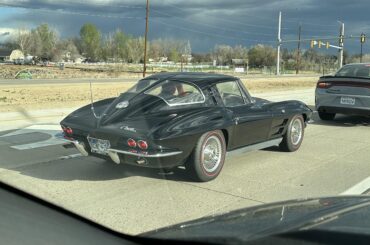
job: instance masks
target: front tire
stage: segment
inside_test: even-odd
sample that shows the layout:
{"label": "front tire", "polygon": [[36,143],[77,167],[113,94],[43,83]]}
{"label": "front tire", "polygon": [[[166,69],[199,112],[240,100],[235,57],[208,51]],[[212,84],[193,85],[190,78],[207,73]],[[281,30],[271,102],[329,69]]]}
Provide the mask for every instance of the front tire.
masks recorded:
{"label": "front tire", "polygon": [[325,121],[329,121],[334,119],[336,114],[334,113],[330,113],[320,112],[319,110],[318,114],[320,119]]}
{"label": "front tire", "polygon": [[226,143],[222,132],[218,130],[214,131],[211,131],[204,134],[200,137],[191,155],[187,164],[186,168],[193,179],[200,182],[206,182],[215,179],[219,174],[224,164],[226,153]]}
{"label": "front tire", "polygon": [[304,129],[305,125],[304,124],[304,120],[302,115],[295,115],[289,122],[287,131],[283,137],[283,139],[279,146],[281,150],[289,152],[293,152],[299,149],[300,146],[303,140],[304,134]]}

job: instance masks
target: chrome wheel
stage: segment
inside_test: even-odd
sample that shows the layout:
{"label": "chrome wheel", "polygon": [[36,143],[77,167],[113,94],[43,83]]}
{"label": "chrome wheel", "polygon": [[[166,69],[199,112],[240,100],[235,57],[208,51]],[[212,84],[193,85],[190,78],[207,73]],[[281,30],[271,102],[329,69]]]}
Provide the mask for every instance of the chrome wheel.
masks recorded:
{"label": "chrome wheel", "polygon": [[203,147],[202,154],[202,159],[201,159],[203,167],[206,172],[211,173],[215,171],[218,167],[221,161],[222,157],[222,145],[220,139],[216,136],[212,136],[208,138]]}
{"label": "chrome wheel", "polygon": [[296,118],[293,122],[292,120],[291,133],[291,143],[294,145],[298,145],[300,142],[302,138],[303,132],[303,128],[302,121],[298,118]]}

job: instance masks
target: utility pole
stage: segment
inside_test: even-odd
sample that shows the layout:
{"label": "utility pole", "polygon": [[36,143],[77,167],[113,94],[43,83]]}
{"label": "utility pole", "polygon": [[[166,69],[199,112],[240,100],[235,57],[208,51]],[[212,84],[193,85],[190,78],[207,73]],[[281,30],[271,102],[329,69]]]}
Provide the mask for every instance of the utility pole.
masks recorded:
{"label": "utility pole", "polygon": [[299,72],[300,62],[300,55],[301,49],[300,51],[301,37],[301,24],[299,25],[298,36],[298,41],[297,54],[296,69],[296,74],[300,73]]}
{"label": "utility pole", "polygon": [[183,53],[181,56],[181,72],[183,72]]}
{"label": "utility pole", "polygon": [[344,24],[345,23],[341,22],[340,21],[341,25],[339,39],[339,45],[337,46],[342,47],[339,50],[339,67],[340,69],[343,65],[343,60],[344,56],[343,58],[344,46]]}
{"label": "utility pole", "polygon": [[277,42],[278,40],[277,49],[277,54],[276,71],[276,75],[280,75],[280,55],[281,39],[281,11],[279,11],[278,29],[278,35]]}
{"label": "utility pole", "polygon": [[149,0],[146,0],[146,24],[145,29],[144,52],[144,58],[143,73],[143,77],[145,77],[146,72],[146,68],[147,52],[147,42],[148,26],[149,10]]}
{"label": "utility pole", "polygon": [[361,33],[360,40],[361,45],[360,56],[360,63],[362,63],[363,53],[363,43],[364,43],[366,39],[366,35],[363,33]]}

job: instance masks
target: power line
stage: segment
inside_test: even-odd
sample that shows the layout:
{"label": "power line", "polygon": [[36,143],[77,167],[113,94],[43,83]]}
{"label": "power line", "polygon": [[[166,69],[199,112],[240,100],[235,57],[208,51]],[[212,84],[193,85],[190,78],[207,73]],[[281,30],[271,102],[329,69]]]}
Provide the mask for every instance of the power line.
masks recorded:
{"label": "power line", "polygon": [[[218,37],[226,39],[232,39],[237,40],[254,42],[258,43],[262,43],[261,40],[249,39],[241,38],[230,36],[225,36],[207,32],[196,30],[188,28],[182,27],[164,22],[157,19],[153,19],[153,21],[155,21],[167,26],[173,27],[174,28],[192,32],[200,34],[208,35],[209,36]],[[262,42],[274,43],[277,41],[275,41],[266,40]]]}
{"label": "power line", "polygon": [[58,3],[63,3],[63,2],[76,4],[85,5],[90,5],[102,6],[118,8],[138,9],[143,9],[145,8],[141,6],[123,5],[113,5],[115,6],[108,5],[104,3],[92,2],[91,3],[71,1],[65,0],[59,0]]}
{"label": "power line", "polygon": [[[75,5],[77,4],[81,5],[90,6],[94,5],[97,6],[101,6],[112,7],[112,6],[102,3],[95,2],[93,3],[78,2],[74,1],[62,0],[60,0],[57,2],[59,6],[60,5],[64,3],[71,3]],[[34,8],[28,7],[24,5],[18,4],[19,5],[8,3],[0,3],[0,5],[4,5],[12,7],[16,7],[28,9],[41,9],[39,8]],[[140,6],[122,5],[117,5],[113,6],[116,8],[120,8],[137,9],[142,9],[144,8]],[[51,4],[48,5],[51,6],[55,7],[57,5],[55,4],[53,5]],[[44,4],[47,5],[48,3]]]}
{"label": "power line", "polygon": [[41,8],[26,8],[28,7],[12,4],[8,4],[0,3],[1,6],[15,7],[18,8],[27,9],[31,9],[44,12],[48,12],[60,14],[66,14],[83,16],[87,16],[98,17],[106,18],[125,19],[144,19],[143,17],[129,16],[109,15],[97,14],[82,12],[78,12],[63,10],[64,9],[53,10]]}
{"label": "power line", "polygon": [[338,25],[330,24],[321,24],[310,22],[305,22],[300,19],[297,19],[293,21],[294,20],[289,20],[289,18],[284,18],[284,22],[293,23],[301,23],[303,25],[317,26],[326,27],[338,27]]}
{"label": "power line", "polygon": [[[300,19],[292,20],[294,18],[284,18],[284,22],[296,23],[300,23],[303,25],[321,26],[324,27],[337,27],[337,25],[331,24],[320,24],[314,23],[302,22]],[[271,29],[275,30],[275,28],[263,25],[259,25],[247,24],[242,22],[234,21],[227,19],[223,18],[222,20],[228,22],[241,25],[248,26],[264,28]],[[243,13],[243,16],[247,16],[260,19],[273,21],[273,19],[271,18],[263,17],[256,15],[247,14]],[[182,12],[186,13],[186,11],[179,7],[172,4],[165,3],[168,5],[174,8],[181,10]],[[285,30],[294,30],[294,28],[287,27],[283,27],[280,29]],[[217,18],[213,16],[206,13],[209,16],[215,18]],[[204,14],[204,12],[201,13]]]}
{"label": "power line", "polygon": [[152,12],[154,12],[165,15],[169,17],[180,19],[184,20],[184,21],[198,25],[201,25],[224,31],[235,32],[247,34],[257,35],[270,36],[275,36],[272,34],[261,33],[255,32],[251,32],[245,31],[238,29],[229,28],[217,27],[213,25],[205,23],[192,21],[187,19],[176,16],[171,15],[154,9],[152,9]]}
{"label": "power line", "polygon": [[[236,21],[231,20],[223,18],[221,20],[225,22],[227,22],[240,25],[253,27],[257,27],[262,28],[275,30],[276,29],[270,26],[264,25],[260,25],[252,24]],[[176,5],[166,3],[166,5],[167,5],[180,10],[185,13],[186,13],[186,11],[179,7],[175,6]],[[209,15],[210,17],[220,19],[219,17],[216,17],[212,15],[206,13],[208,17]],[[267,19],[270,20],[272,21],[272,19]],[[203,11],[202,14],[204,14]],[[246,15],[247,17],[247,14]]]}

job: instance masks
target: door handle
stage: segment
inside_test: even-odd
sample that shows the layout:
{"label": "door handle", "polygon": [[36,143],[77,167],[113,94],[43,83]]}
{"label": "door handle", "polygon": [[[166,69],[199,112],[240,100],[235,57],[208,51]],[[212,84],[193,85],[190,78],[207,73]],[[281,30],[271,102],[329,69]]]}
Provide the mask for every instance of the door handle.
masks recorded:
{"label": "door handle", "polygon": [[236,125],[237,125],[240,119],[239,117],[235,117],[234,119],[233,117],[233,120],[235,124]]}

